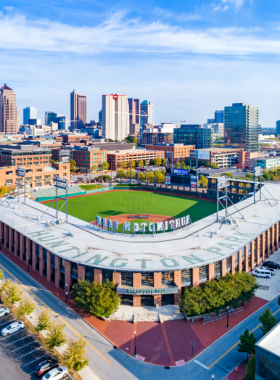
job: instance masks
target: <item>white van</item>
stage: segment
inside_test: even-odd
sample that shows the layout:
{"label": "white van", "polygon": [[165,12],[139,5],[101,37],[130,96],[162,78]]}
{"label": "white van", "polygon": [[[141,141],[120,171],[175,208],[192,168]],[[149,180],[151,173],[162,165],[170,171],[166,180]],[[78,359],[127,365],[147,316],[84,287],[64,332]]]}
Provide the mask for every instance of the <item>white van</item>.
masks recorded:
{"label": "white van", "polygon": [[271,272],[265,269],[256,268],[253,272],[253,275],[256,277],[260,277],[267,278],[267,279],[271,277]]}

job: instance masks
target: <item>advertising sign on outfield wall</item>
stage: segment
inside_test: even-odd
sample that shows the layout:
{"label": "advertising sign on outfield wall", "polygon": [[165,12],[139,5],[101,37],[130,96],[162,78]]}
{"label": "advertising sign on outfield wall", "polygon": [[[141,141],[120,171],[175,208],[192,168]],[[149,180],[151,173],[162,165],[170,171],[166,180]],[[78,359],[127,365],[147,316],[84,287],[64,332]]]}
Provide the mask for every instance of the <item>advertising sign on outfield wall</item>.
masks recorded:
{"label": "advertising sign on outfield wall", "polygon": [[199,150],[195,150],[195,153],[196,151],[198,155],[198,159],[205,160],[210,160],[210,151]]}
{"label": "advertising sign on outfield wall", "polygon": [[189,170],[187,169],[180,169],[174,168],[173,170],[173,174],[182,175],[189,175]]}

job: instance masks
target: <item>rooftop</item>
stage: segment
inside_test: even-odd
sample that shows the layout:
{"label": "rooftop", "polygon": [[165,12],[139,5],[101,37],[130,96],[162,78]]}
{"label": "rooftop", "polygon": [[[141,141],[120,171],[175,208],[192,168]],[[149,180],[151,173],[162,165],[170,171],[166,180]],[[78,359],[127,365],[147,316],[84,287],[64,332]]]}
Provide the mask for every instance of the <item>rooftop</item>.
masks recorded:
{"label": "rooftop", "polygon": [[278,323],[274,328],[259,341],[256,345],[265,349],[271,352],[276,355],[280,356],[280,323]]}
{"label": "rooftop", "polygon": [[[216,214],[211,215],[179,230],[155,235],[131,235],[100,231],[92,224],[71,216],[68,222],[49,227],[46,222],[54,219],[56,210],[28,199],[24,205],[22,198],[19,203],[16,199],[0,199],[0,220],[21,233],[39,243],[45,248],[63,258],[84,264],[102,268],[132,271],[156,271],[177,270],[205,265],[227,258],[236,253],[251,241],[267,230],[274,224],[280,220],[280,204],[275,202],[269,194],[280,201],[279,184],[266,184],[262,190],[262,200],[254,204],[253,198],[248,198],[228,208],[228,212],[235,218],[236,224],[222,224],[216,221]],[[60,211],[58,217],[65,220],[65,214]],[[224,211],[219,211],[219,218],[226,216]],[[272,206],[264,199],[264,195],[269,199]],[[76,237],[71,237],[70,231],[74,233]],[[259,201],[259,192],[255,197]],[[242,214],[237,213],[235,206]],[[241,215],[246,215],[245,219]]]}
{"label": "rooftop", "polygon": [[0,90],[11,90],[12,92],[12,89],[5,84],[3,84],[5,85],[1,87]]}
{"label": "rooftop", "polygon": [[117,150],[107,151],[107,154],[130,154],[147,153],[153,153],[153,152],[157,153],[160,151],[156,151],[144,149],[129,149],[125,150]]}

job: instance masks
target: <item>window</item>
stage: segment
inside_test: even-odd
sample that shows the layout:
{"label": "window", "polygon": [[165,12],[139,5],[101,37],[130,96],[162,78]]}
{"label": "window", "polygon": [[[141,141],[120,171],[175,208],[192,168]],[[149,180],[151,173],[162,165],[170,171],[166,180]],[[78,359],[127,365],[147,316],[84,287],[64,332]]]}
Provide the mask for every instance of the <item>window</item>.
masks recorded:
{"label": "window", "polygon": [[61,258],[60,259],[60,271],[61,273],[65,273],[65,260]]}
{"label": "window", "polygon": [[114,280],[113,279],[113,271],[111,270],[102,270],[102,282],[105,283],[107,279],[110,281]]}
{"label": "window", "polygon": [[269,379],[268,375],[269,373],[269,363],[268,359],[261,355],[259,355],[259,375],[263,377],[265,379]]}
{"label": "window", "polygon": [[173,278],[173,271],[168,271],[166,272],[162,272],[162,283],[167,285],[172,284],[173,284],[174,279]]}
{"label": "window", "polygon": [[202,283],[207,281],[208,279],[208,266],[204,265],[206,266],[203,266],[199,267],[199,282]]}
{"label": "window", "polygon": [[71,277],[77,279],[78,277],[78,267],[77,263],[71,262]]}
{"label": "window", "polygon": [[146,273],[142,273],[141,276],[141,286],[152,287],[154,287],[154,273],[152,272],[148,272]]}
{"label": "window", "polygon": [[94,280],[94,268],[92,267],[86,266],[85,269],[85,280],[90,281],[88,282],[93,282]]}
{"label": "window", "polygon": [[181,278],[182,286],[187,286],[191,285],[192,281],[192,270],[190,269],[186,269],[181,271]]}
{"label": "window", "polygon": [[214,276],[215,278],[221,276],[221,261],[217,262],[215,262],[214,265]]}
{"label": "window", "polygon": [[226,259],[226,265],[227,271],[228,273],[231,269],[231,257],[230,257]]}
{"label": "window", "polygon": [[121,285],[132,287],[133,285],[133,273],[127,272],[121,272]]}

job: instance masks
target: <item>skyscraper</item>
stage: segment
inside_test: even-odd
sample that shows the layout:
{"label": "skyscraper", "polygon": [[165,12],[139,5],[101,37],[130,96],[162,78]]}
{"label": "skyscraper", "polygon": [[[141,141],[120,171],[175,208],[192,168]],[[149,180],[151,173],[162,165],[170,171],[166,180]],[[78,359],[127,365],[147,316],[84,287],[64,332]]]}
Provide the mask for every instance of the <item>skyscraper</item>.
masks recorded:
{"label": "skyscraper", "polygon": [[280,135],[280,120],[279,120],[277,121],[276,122],[276,135]]}
{"label": "skyscraper", "polygon": [[23,124],[30,124],[29,121],[31,119],[37,119],[37,109],[33,107],[27,107],[23,109]]}
{"label": "skyscraper", "polygon": [[222,110],[216,110],[215,113],[215,123],[223,123],[224,121],[223,122],[224,115],[224,111]]}
{"label": "skyscraper", "polygon": [[45,112],[45,125],[49,125],[51,122],[55,122],[56,124],[57,120],[58,114],[54,112],[50,111],[46,111],[48,112]]}
{"label": "skyscraper", "polygon": [[178,128],[174,128],[174,143],[181,143],[185,145],[194,145],[198,149],[204,149],[213,147],[213,128],[199,124],[183,124]]}
{"label": "skyscraper", "polygon": [[141,112],[140,103],[140,99],[129,98],[128,100],[129,106],[129,121],[130,125],[133,124],[140,124],[140,116]]}
{"label": "skyscraper", "polygon": [[148,100],[144,100],[141,104],[141,127],[142,127],[146,124],[154,124],[154,106],[152,102]]}
{"label": "skyscraper", "polygon": [[258,107],[253,107],[249,104],[241,103],[233,103],[232,106],[225,107],[224,112],[224,125],[225,145],[234,147],[243,148],[249,152],[253,152],[258,151],[259,147],[258,136],[259,131],[258,112]]}
{"label": "skyscraper", "polygon": [[3,132],[7,134],[16,134],[19,129],[19,123],[18,112],[16,104],[16,95],[11,88],[10,89],[5,83],[4,86],[0,88],[0,132]]}
{"label": "skyscraper", "polygon": [[110,94],[112,95],[102,95],[102,138],[117,140],[122,140],[129,135],[129,110],[128,99],[127,95]]}
{"label": "skyscraper", "polygon": [[71,125],[70,129],[73,131],[74,129],[78,129],[82,128],[86,124],[87,114],[87,99],[85,95],[78,95],[74,89],[73,91],[70,95],[70,114],[71,112],[70,119],[70,125]]}

